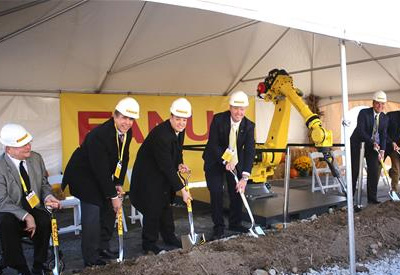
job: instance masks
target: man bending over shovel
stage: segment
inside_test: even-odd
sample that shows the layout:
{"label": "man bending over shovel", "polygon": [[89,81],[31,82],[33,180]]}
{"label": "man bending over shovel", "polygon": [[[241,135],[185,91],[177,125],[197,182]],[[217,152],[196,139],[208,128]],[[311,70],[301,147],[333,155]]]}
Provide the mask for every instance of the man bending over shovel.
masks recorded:
{"label": "man bending over shovel", "polygon": [[137,154],[132,173],[131,183],[129,196],[133,206],[139,210],[143,215],[142,244],[142,248],[146,254],[150,252],[157,254],[162,251],[156,244],[160,232],[165,244],[178,248],[182,248],[182,244],[175,234],[175,229],[172,212],[171,203],[176,192],[180,190],[184,201],[192,200],[189,193],[184,188],[177,172],[186,173],[190,169],[183,163],[182,150],[187,120],[191,115],[191,104],[184,98],[179,98],[173,102],[170,109],[171,117],[151,130],[141,146]]}

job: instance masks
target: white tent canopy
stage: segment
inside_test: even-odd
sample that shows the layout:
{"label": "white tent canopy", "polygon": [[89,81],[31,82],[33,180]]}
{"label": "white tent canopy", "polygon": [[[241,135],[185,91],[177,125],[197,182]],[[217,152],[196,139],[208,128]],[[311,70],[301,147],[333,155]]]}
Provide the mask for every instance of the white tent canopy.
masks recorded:
{"label": "white tent canopy", "polygon": [[[322,97],[341,95],[340,72],[340,58],[338,40],[332,36],[361,41],[361,43],[347,43],[349,94],[363,94],[382,89],[391,92],[398,91],[400,86],[400,31],[390,32],[392,27],[400,26],[399,18],[394,14],[397,10],[392,1],[380,1],[379,6],[370,4],[366,1],[350,1],[362,5],[362,12],[356,12],[356,5],[334,0],[330,5],[317,1],[285,1],[284,5],[275,1],[151,1],[21,1],[0,1],[0,92],[54,92],[65,91],[88,92],[118,92],[176,94],[227,94],[232,90],[242,89],[253,95],[257,85],[272,68],[284,68],[293,75],[295,84],[307,94],[311,92]],[[387,45],[381,46],[367,44],[363,42]],[[176,5],[168,5],[156,2],[163,2]],[[193,8],[178,6],[185,5]]]}

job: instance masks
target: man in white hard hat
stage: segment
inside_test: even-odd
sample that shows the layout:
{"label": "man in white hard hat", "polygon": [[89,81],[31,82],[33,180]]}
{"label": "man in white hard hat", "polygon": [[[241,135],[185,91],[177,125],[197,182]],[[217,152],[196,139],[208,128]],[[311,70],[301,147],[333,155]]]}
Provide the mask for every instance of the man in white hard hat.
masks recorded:
{"label": "man in white hard hat", "polygon": [[[249,230],[242,226],[242,202],[239,192],[244,192],[248,179],[250,175],[255,155],[255,145],[254,134],[255,124],[244,116],[249,103],[247,95],[243,91],[238,91],[231,95],[229,103],[230,105],[229,110],[215,115],[211,123],[209,133],[209,138],[203,155],[205,176],[210,194],[212,214],[212,219],[214,224],[213,233],[213,238],[218,239],[222,237],[224,233],[223,204],[223,188],[224,178],[227,182],[230,203],[229,224],[229,230],[243,233]],[[237,185],[230,171],[234,169],[237,170],[239,182]],[[231,159],[228,163],[222,159],[225,152],[232,155]]]}
{"label": "man in white hard hat", "polygon": [[47,259],[47,253],[49,245],[49,240],[51,231],[50,218],[44,207],[47,205],[53,208],[60,208],[59,202],[51,193],[51,187],[48,183],[46,169],[42,158],[38,153],[31,151],[31,145],[32,137],[26,129],[20,125],[16,124],[5,124],[1,130],[0,135],[0,142],[5,148],[5,153],[0,156],[0,221],[1,239],[3,251],[4,265],[15,269],[22,274],[31,274],[24,256],[21,241],[21,236],[27,236],[32,239],[34,247],[34,259],[32,271],[33,274],[41,274],[48,270],[44,265]]}
{"label": "man in white hard hat", "polygon": [[134,120],[139,118],[139,105],[133,97],[126,97],[119,101],[111,118],[88,133],[80,147],[75,150],[68,163],[63,178],[63,188],[69,185],[71,194],[80,199],[81,203],[82,239],[81,247],[85,266],[105,265],[108,259],[117,258],[118,252],[110,250],[109,242],[113,233],[116,214],[122,205],[121,197],[123,193],[122,189],[129,159],[129,148],[132,137],[132,127]]}
{"label": "man in white hard hat", "polygon": [[146,254],[150,252],[156,254],[160,253],[161,249],[156,243],[160,234],[165,244],[178,248],[182,246],[181,241],[176,238],[172,209],[170,205],[177,191],[181,191],[184,202],[191,200],[190,194],[183,188],[183,185],[177,174],[178,171],[182,172],[186,172],[190,169],[183,163],[182,148],[184,142],[185,130],[188,118],[190,118],[192,114],[191,104],[184,98],[178,98],[172,104],[170,110],[171,114],[170,118],[152,129],[140,147],[134,164],[130,188],[130,198],[133,205],[137,209],[143,214],[142,247]]}
{"label": "man in white hard hat", "polygon": [[377,187],[381,170],[379,158],[384,156],[384,154],[386,147],[388,119],[383,111],[387,100],[386,94],[382,91],[377,91],[373,96],[372,107],[360,111],[357,120],[357,125],[351,137],[351,151],[352,175],[353,193],[355,193],[358,176],[360,160],[359,158],[361,143],[365,141],[365,155],[367,166],[367,195],[368,203],[372,204],[376,204],[380,203],[377,197]]}

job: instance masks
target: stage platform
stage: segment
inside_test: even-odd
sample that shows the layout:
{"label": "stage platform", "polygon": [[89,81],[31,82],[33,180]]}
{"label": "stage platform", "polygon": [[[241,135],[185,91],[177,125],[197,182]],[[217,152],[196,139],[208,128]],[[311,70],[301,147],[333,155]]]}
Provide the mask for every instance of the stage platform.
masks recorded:
{"label": "stage platform", "polygon": [[[333,194],[323,194],[319,192],[311,192],[311,190],[307,190],[295,188],[289,188],[288,222],[289,222],[295,219],[305,219],[315,214],[319,215],[328,211],[329,208],[338,208],[346,205],[346,197]],[[255,200],[248,200],[252,212],[257,224],[268,227],[272,224],[283,222],[284,192],[284,188],[279,186],[274,186],[271,190],[277,195],[274,197],[257,199]],[[244,219],[249,221],[246,209],[243,207]]]}
{"label": "stage platform", "polygon": [[[288,222],[298,219],[304,219],[310,217],[315,214],[319,215],[328,212],[328,208],[339,208],[346,205],[346,197],[334,191],[332,191],[327,194],[323,194],[320,192],[311,192],[311,177],[300,178],[290,179],[289,200]],[[249,204],[255,220],[257,224],[269,228],[272,224],[283,223],[284,192],[284,180],[275,180],[269,182],[271,185],[271,190],[276,196],[266,198],[254,199],[255,200],[248,199]],[[243,206],[243,217],[245,221],[250,221],[249,217],[245,208]],[[228,211],[228,199],[227,196],[224,200],[224,206]]]}

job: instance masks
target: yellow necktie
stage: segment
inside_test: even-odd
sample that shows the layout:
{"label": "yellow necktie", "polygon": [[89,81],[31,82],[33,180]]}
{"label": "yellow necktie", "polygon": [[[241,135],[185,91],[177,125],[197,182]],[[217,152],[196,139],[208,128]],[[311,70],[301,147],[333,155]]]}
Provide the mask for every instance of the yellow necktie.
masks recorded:
{"label": "yellow necktie", "polygon": [[237,146],[237,136],[236,131],[233,124],[231,126],[229,137],[229,148],[233,151],[233,155],[231,161],[229,162],[235,165],[238,163]]}

